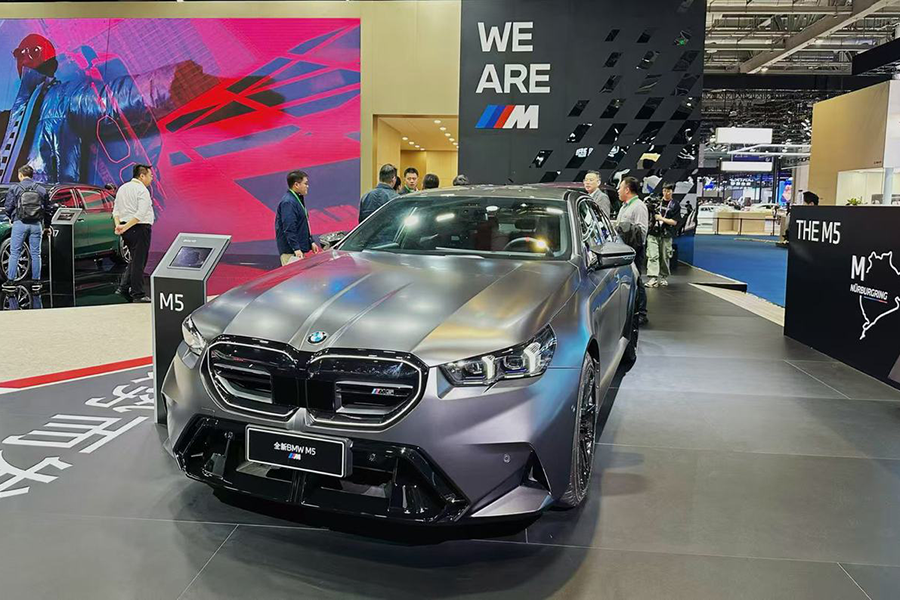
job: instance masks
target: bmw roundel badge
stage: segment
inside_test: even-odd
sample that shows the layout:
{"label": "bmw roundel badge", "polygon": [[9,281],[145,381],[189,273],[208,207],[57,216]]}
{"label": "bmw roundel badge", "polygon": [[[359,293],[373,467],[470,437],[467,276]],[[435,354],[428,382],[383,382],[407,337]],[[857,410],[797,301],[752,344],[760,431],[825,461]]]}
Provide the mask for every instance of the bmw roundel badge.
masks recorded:
{"label": "bmw roundel badge", "polygon": [[313,344],[318,344],[323,342],[328,336],[327,332],[321,331],[315,331],[308,337],[308,341]]}

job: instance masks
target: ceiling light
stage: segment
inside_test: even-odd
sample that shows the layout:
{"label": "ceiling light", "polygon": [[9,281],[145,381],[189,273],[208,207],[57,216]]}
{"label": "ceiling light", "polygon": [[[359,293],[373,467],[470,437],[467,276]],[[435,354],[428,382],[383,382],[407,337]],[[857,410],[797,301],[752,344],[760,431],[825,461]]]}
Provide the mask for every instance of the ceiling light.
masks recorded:
{"label": "ceiling light", "polygon": [[763,66],[760,70],[763,74],[764,73],[768,71],[768,67]]}
{"label": "ceiling light", "polygon": [[401,138],[403,141],[407,141],[409,138],[405,136],[404,136]]}
{"label": "ceiling light", "polygon": [[447,137],[449,137],[452,135],[448,132],[443,134]]}
{"label": "ceiling light", "polygon": [[451,137],[450,139],[449,137],[449,141],[451,142],[455,142],[455,139]]}
{"label": "ceiling light", "polygon": [[441,122],[441,120],[439,119],[435,119],[434,122],[436,124],[440,124]]}
{"label": "ceiling light", "polygon": [[438,129],[441,131],[446,131],[446,127],[442,126]]}
{"label": "ceiling light", "polygon": [[408,145],[414,145],[416,144],[412,141],[407,142],[410,144]]}

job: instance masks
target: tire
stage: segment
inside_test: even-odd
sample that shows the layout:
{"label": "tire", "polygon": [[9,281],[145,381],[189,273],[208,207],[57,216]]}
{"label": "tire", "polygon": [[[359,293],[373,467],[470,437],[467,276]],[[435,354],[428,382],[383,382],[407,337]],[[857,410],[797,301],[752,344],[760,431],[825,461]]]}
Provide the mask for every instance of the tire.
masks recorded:
{"label": "tire", "polygon": [[582,504],[588,492],[593,468],[596,428],[600,405],[597,382],[598,363],[586,352],[583,362],[579,383],[578,400],[572,446],[570,481],[566,490],[557,502],[556,507],[566,510],[575,508]]}
{"label": "tire", "polygon": [[626,372],[630,370],[637,361],[637,349],[639,338],[639,333],[640,329],[634,311],[634,306],[633,304],[626,321],[626,331],[622,334],[627,336],[628,342],[621,362],[621,366]]}
{"label": "tire", "polygon": [[113,262],[120,265],[128,265],[131,261],[131,257],[130,252],[124,242],[124,239],[120,236],[118,236],[118,244],[112,258]]}
{"label": "tire", "polygon": [[[31,268],[31,258],[30,251],[27,241],[22,246],[22,252],[19,259],[17,274],[15,281],[20,281],[30,276]],[[11,250],[11,238],[8,238],[0,244],[0,270],[2,270],[2,274],[0,274],[0,281],[6,281],[6,276]]]}

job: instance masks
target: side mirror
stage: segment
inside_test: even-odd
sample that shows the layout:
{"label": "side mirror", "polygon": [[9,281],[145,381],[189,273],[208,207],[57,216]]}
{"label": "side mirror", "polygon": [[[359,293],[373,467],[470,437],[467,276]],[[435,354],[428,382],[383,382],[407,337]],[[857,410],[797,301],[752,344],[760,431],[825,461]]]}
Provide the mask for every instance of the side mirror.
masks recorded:
{"label": "side mirror", "polygon": [[616,242],[608,242],[600,246],[594,245],[589,249],[598,259],[596,267],[602,269],[626,266],[630,265],[634,262],[636,254],[633,248],[624,243]]}
{"label": "side mirror", "polygon": [[324,234],[319,236],[319,240],[323,250],[329,249],[334,247],[348,235],[348,232],[344,231],[338,231]]}

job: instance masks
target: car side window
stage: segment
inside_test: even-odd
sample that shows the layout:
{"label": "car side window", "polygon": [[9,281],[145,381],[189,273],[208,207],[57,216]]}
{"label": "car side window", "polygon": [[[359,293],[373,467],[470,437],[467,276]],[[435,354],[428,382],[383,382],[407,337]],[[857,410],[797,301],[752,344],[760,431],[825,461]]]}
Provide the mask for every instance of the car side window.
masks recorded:
{"label": "car side window", "polygon": [[602,245],[607,242],[615,240],[615,235],[614,230],[600,208],[592,201],[585,199],[579,205],[579,219],[581,223],[583,238],[586,245]]}
{"label": "car side window", "polygon": [[584,244],[588,246],[596,244],[598,245],[603,243],[598,232],[598,223],[596,213],[590,208],[590,202],[586,199],[579,201],[578,210],[578,215]]}
{"label": "car side window", "polygon": [[104,192],[99,190],[81,189],[80,192],[84,202],[85,210],[89,212],[105,212],[109,210],[104,201]]}
{"label": "car side window", "polygon": [[56,191],[51,197],[51,203],[60,205],[60,206],[68,208],[81,208],[78,197],[74,194],[74,190],[70,188],[63,188]]}
{"label": "car side window", "polygon": [[601,223],[602,232],[605,238],[605,241],[617,241],[618,239],[615,227],[611,219],[599,210],[599,207],[594,207],[597,209]]}

